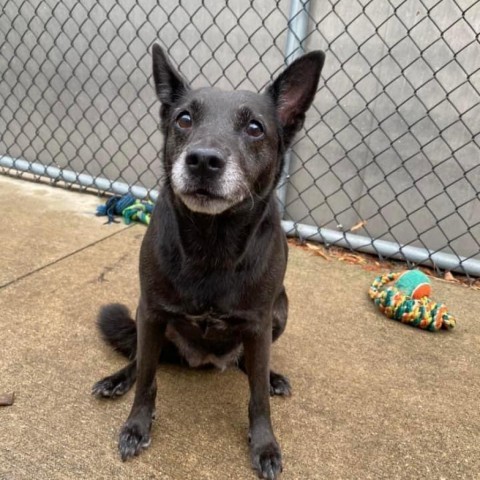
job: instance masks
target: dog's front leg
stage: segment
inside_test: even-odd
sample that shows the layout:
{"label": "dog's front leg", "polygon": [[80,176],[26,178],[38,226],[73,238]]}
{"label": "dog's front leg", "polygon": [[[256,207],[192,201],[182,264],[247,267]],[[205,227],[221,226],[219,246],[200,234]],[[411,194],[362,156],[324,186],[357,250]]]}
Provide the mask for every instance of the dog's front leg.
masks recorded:
{"label": "dog's front leg", "polygon": [[282,469],[281,452],[273,432],[270,415],[270,385],[269,374],[270,347],[272,341],[271,324],[269,323],[267,328],[263,328],[260,333],[248,335],[244,340],[244,347],[245,365],[248,375],[250,390],[249,415],[250,428],[249,432],[250,450],[253,468],[257,471],[260,478],[272,480],[277,479]]}
{"label": "dog's front leg", "polygon": [[130,414],[120,433],[119,442],[119,450],[123,461],[137,454],[150,445],[150,432],[155,409],[155,403],[157,388],[155,376],[161,349],[164,340],[166,323],[162,315],[157,314],[153,315],[140,305],[137,311],[137,382],[134,400]]}

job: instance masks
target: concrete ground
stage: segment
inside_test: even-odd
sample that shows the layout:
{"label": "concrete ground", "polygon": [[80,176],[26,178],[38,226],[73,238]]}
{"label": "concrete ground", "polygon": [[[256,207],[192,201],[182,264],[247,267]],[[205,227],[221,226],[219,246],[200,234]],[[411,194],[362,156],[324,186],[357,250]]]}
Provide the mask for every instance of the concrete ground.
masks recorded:
{"label": "concrete ground", "polygon": [[[246,448],[248,383],[240,371],[197,371],[165,366],[158,369],[159,394],[151,448],[132,461],[121,463],[116,448],[117,431],[129,413],[133,392],[115,401],[101,401],[89,396],[92,383],[126,363],[101,342],[93,323],[100,304],[119,300],[134,309],[138,293],[137,257],[145,226],[104,225],[104,219],[92,215],[100,198],[0,176],[0,394],[15,391],[15,405],[0,408],[0,480],[109,479],[253,479]],[[434,280],[434,297],[445,301],[459,321],[453,332],[427,333],[386,319],[376,311],[366,294],[374,273],[316,256],[292,247],[286,283],[291,305],[288,330],[274,347],[272,365],[290,377],[295,392],[290,399],[273,398],[272,411],[277,437],[283,448],[285,469],[282,479],[480,479],[480,309],[480,292]]]}

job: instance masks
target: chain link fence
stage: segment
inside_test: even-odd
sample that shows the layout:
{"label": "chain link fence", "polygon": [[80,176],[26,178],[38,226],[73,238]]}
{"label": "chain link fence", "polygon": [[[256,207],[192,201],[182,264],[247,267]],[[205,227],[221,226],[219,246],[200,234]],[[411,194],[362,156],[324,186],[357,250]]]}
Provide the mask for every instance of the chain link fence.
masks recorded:
{"label": "chain link fence", "polygon": [[323,49],[328,53],[320,88],[302,132],[288,156],[288,172],[278,194],[284,205],[284,227],[288,233],[354,249],[480,276],[480,140],[480,0],[269,0],[216,2],[212,0],[165,1],[143,0],[4,0],[0,31],[4,38],[0,48],[0,173],[50,178],[52,182],[80,185],[103,192],[124,193],[129,190],[139,196],[154,195],[162,175],[158,153],[163,142],[158,127],[158,106],[151,81],[150,46],[159,39],[186,78],[195,86],[212,85],[222,88],[263,89],[284,64],[304,50]]}

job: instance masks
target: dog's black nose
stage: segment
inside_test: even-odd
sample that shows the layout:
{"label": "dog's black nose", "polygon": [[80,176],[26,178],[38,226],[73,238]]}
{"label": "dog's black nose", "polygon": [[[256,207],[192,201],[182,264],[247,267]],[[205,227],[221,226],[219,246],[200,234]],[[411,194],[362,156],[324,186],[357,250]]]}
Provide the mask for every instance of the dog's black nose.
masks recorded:
{"label": "dog's black nose", "polygon": [[213,176],[220,174],[223,170],[225,166],[225,160],[220,152],[213,148],[196,148],[188,152],[186,158],[186,166],[191,174]]}

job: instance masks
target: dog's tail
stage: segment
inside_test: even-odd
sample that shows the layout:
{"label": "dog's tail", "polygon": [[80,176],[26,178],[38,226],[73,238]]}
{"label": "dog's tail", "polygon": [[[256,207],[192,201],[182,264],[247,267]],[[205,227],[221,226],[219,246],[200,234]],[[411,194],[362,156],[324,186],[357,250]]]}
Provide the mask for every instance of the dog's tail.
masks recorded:
{"label": "dog's tail", "polygon": [[137,342],[137,331],[135,321],[131,318],[131,314],[126,306],[121,304],[109,304],[101,307],[97,320],[97,325],[104,341],[111,346],[115,350],[121,353],[130,359],[134,358],[136,354]]}

